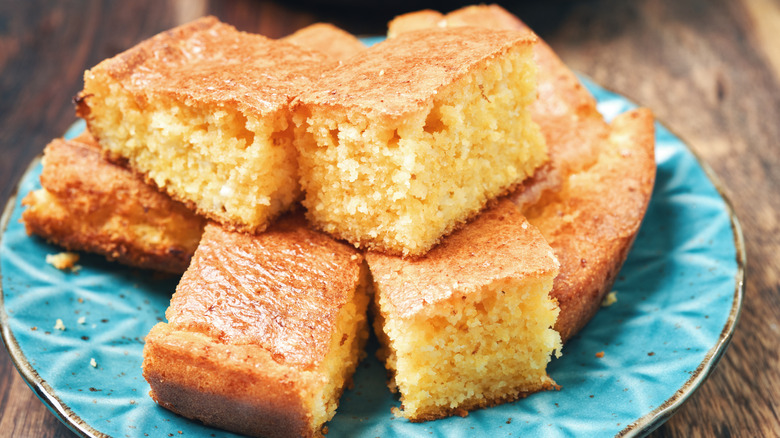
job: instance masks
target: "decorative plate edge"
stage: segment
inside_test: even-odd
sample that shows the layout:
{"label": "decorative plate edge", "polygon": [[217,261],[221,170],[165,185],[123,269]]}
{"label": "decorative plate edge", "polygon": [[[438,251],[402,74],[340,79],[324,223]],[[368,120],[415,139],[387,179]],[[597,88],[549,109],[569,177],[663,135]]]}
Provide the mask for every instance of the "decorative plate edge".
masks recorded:
{"label": "decorative plate edge", "polygon": [[[9,326],[2,287],[2,271],[0,266],[0,334],[13,364],[25,382],[48,409],[54,415],[73,432],[83,437],[92,438],[105,438],[109,436],[99,432],[90,426],[80,417],[72,412],[70,408],[59,400],[54,389],[49,386],[32,367],[20,347]],[[41,162],[42,154],[39,154],[32,160],[16,183],[0,217],[0,244],[18,200],[21,181]]]}
{"label": "decorative plate edge", "polygon": [[[715,369],[731,341],[741,314],[745,288],[745,268],[747,264],[747,258],[743,232],[732,202],[723,182],[716,173],[702,157],[682,139],[680,135],[655,118],[655,123],[659,124],[675,136],[692,154],[723,201],[730,219],[736,254],[737,271],[735,277],[735,288],[732,305],[726,322],[716,344],[709,350],[700,364],[689,379],[675,393],[657,408],[629,425],[614,437],[641,438],[648,435],[667,421],[690,397],[704,382]],[[619,95],[636,105],[625,96],[596,82],[592,79],[578,72],[578,76],[589,81],[593,84],[615,94]]]}

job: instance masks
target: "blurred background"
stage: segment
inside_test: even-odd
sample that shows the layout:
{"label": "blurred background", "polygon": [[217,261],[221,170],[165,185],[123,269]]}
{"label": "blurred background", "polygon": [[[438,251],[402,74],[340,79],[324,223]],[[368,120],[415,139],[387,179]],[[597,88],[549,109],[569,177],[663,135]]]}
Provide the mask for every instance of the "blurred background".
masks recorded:
{"label": "blurred background", "polygon": [[[745,231],[748,259],[746,301],[733,342],[714,373],[669,422],[656,431],[652,436],[780,436],[780,248],[780,70],[780,0],[587,0],[577,1],[555,0],[546,2],[516,1],[500,3],[531,26],[576,71],[654,111],[659,121],[681,137],[721,177]],[[468,1],[396,1],[381,5],[353,0],[277,2],[253,0],[111,0],[0,0],[0,200],[4,205],[30,160],[41,152],[48,141],[60,135],[76,120],[71,99],[81,89],[84,70],[163,30],[210,13],[242,30],[279,38],[316,21],[330,22],[358,35],[384,35],[387,22],[398,14],[426,8],[447,12],[472,3]],[[73,434],[52,415],[21,380],[7,354],[0,352],[0,437],[65,437]]]}

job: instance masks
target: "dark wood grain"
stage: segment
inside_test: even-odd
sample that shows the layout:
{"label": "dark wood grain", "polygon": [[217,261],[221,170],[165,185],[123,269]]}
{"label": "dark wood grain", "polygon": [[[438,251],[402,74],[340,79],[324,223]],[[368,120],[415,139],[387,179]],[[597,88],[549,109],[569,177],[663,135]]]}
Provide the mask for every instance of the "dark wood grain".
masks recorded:
{"label": "dark wood grain", "polygon": [[[522,2],[504,5],[525,19],[544,37],[570,66],[653,110],[659,119],[688,143],[720,175],[744,229],[748,256],[746,295],[741,320],[730,347],[715,372],[675,415],[652,434],[656,437],[729,436],[780,436],[780,233],[780,43],[774,31],[780,27],[780,3],[776,0],[696,0],[681,2],[674,0],[596,0],[588,1]],[[399,2],[376,10],[365,2],[312,0],[297,4],[243,0],[223,1],[177,0],[111,1],[31,1],[0,1],[0,201],[4,204],[27,163],[75,120],[71,99],[80,88],[83,70],[160,31],[210,12],[243,30],[279,37],[315,21],[330,21],[356,34],[382,34],[387,21],[397,13],[424,7],[419,2]],[[8,355],[0,351],[0,437],[68,437],[74,435],[48,411],[18,375]],[[440,1],[424,6],[445,11],[466,3]]]}

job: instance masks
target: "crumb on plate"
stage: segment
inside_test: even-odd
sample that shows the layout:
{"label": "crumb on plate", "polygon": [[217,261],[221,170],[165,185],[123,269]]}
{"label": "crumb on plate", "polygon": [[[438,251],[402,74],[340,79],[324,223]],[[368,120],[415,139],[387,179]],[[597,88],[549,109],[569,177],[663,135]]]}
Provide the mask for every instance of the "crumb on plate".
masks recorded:
{"label": "crumb on plate", "polygon": [[56,330],[66,331],[66,328],[62,320],[58,318],[55,323],[54,328]]}
{"label": "crumb on plate", "polygon": [[610,291],[604,298],[601,304],[602,307],[608,307],[618,301],[616,296],[617,292],[615,291]]}
{"label": "crumb on plate", "polygon": [[47,263],[53,266],[57,269],[62,270],[70,269],[72,271],[77,271],[80,267],[77,266],[76,263],[79,259],[79,255],[75,253],[71,252],[62,252],[57,254],[47,254],[45,259]]}

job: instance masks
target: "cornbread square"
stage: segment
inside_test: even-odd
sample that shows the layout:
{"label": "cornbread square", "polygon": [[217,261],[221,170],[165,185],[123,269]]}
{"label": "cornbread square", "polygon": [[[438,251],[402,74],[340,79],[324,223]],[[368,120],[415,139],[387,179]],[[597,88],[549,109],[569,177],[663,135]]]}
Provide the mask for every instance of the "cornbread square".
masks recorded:
{"label": "cornbread square", "polygon": [[289,207],[300,195],[288,102],[318,75],[322,66],[331,61],[327,55],[288,43],[238,31],[212,17],[207,17],[155,36],[87,71],[84,76],[84,89],[77,98],[77,111],[112,160],[123,162],[174,198],[196,208],[198,212],[232,229],[254,232],[264,229],[271,220]]}
{"label": "cornbread square", "polygon": [[320,228],[359,247],[401,255],[423,255],[441,238],[481,210],[492,200],[521,182],[547,159],[545,143],[527,108],[537,98],[532,50],[535,39],[531,34],[463,27],[456,29],[433,29],[406,33],[371,47],[324,74],[311,90],[299,96],[294,103],[295,121],[298,130],[299,170],[309,219]]}
{"label": "cornbread square", "polygon": [[303,47],[320,51],[338,60],[345,60],[367,48],[357,37],[329,23],[315,23],[293,33],[281,39]]}
{"label": "cornbread square", "polygon": [[264,233],[253,235],[228,231],[214,224],[208,225],[190,266],[183,276],[166,312],[168,323],[158,323],[147,336],[144,351],[143,374],[151,386],[151,396],[160,405],[177,413],[217,427],[252,436],[306,437],[319,436],[322,425],[333,417],[342,391],[357,366],[367,335],[366,309],[369,300],[366,290],[368,271],[361,255],[351,247],[308,228],[301,216],[280,219]]}
{"label": "cornbread square", "polygon": [[[534,192],[541,192],[542,185],[553,192],[561,183],[561,179],[567,172],[585,169],[594,163],[600,143],[605,140],[608,133],[607,124],[596,108],[596,100],[544,40],[539,39],[534,46],[534,59],[538,68],[537,82],[538,96],[530,108],[533,120],[538,124],[545,138],[550,158],[549,169],[544,169],[544,175],[535,175]],[[443,15],[435,11],[423,10],[401,15],[392,20],[388,26],[388,38],[413,30],[428,27],[452,28],[468,26],[521,31],[532,33],[531,29],[517,17],[499,5],[487,4],[466,6]],[[528,192],[524,198],[533,198]]]}
{"label": "cornbread square", "polygon": [[176,273],[185,271],[198,244],[206,221],[177,202],[146,184],[126,169],[102,159],[98,144],[88,132],[72,140],[56,139],[46,146],[42,160],[43,168],[40,178],[42,188],[31,192],[23,199],[22,204],[27,207],[21,216],[28,234],[36,234],[69,250],[94,252],[127,265]]}
{"label": "cornbread square", "polygon": [[555,384],[545,371],[553,353],[559,355],[562,339],[553,329],[559,310],[556,302],[548,296],[558,271],[558,261],[538,230],[531,226],[511,201],[503,200],[445,239],[425,256],[414,260],[371,252],[366,255],[374,281],[376,314],[374,327],[382,346],[379,354],[392,376],[391,389],[397,388],[401,392],[402,415],[413,421],[425,421],[514,400],[533,392],[554,388]]}

